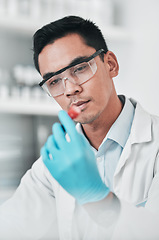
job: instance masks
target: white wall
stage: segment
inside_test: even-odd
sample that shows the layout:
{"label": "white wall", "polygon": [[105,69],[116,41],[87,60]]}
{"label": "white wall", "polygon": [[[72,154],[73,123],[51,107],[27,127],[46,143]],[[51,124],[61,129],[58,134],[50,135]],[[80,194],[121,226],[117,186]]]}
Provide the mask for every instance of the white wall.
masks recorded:
{"label": "white wall", "polygon": [[125,43],[127,45],[118,49],[120,66],[120,73],[119,78],[115,80],[117,89],[119,93],[124,93],[128,96],[135,98],[143,105],[145,109],[154,114],[159,115],[159,105],[158,107],[159,99],[159,68],[158,64],[159,60],[159,0],[117,0],[120,1],[120,13],[122,24],[129,30],[132,35],[132,41]]}

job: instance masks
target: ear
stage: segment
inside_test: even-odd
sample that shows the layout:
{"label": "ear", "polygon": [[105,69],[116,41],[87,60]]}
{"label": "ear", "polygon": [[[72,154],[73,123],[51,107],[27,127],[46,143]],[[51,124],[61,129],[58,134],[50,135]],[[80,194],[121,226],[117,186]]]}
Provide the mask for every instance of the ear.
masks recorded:
{"label": "ear", "polygon": [[117,76],[119,71],[119,65],[116,57],[114,53],[110,51],[109,51],[105,54],[104,59],[104,60],[108,65],[110,77],[112,78]]}

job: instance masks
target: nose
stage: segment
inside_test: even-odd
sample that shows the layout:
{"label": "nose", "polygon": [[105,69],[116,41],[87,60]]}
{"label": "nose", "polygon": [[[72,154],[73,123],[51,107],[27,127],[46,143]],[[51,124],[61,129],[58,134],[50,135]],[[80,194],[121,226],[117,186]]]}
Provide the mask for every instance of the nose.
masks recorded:
{"label": "nose", "polygon": [[82,92],[82,86],[77,84],[74,80],[72,82],[72,78],[70,81],[68,78],[65,78],[64,81],[65,88],[64,95],[68,97],[74,95],[76,95]]}

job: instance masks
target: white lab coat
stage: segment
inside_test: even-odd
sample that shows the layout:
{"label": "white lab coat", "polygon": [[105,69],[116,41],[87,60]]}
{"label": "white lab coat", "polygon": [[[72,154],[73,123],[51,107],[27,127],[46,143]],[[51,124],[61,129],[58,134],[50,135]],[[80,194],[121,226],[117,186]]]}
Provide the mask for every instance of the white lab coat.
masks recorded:
{"label": "white lab coat", "polygon": [[[119,218],[114,227],[112,238],[116,240],[143,239],[148,239],[151,235],[151,239],[159,239],[159,231],[156,225],[159,214],[159,158],[158,154],[159,148],[159,117],[152,116],[143,110],[139,103],[136,104],[135,100],[130,99],[136,108],[134,118],[130,135],[121,156],[114,175],[114,191],[121,201],[121,213]],[[50,174],[44,165],[40,157],[33,165],[31,169],[23,177],[20,185],[12,198],[5,203],[0,208],[0,239],[5,240],[31,240],[48,240],[53,239],[68,240],[72,240],[72,224],[75,205],[75,199],[66,192],[56,181]],[[145,209],[133,207],[142,203],[146,201]]]}

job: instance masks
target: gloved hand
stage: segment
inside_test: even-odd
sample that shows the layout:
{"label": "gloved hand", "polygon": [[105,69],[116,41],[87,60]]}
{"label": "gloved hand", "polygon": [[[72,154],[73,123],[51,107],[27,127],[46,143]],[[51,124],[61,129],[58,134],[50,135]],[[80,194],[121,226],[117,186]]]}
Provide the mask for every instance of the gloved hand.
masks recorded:
{"label": "gloved hand", "polygon": [[[109,190],[106,186],[102,181],[97,168],[95,156],[89,144],[82,134],[78,133],[72,120],[65,111],[59,111],[59,118],[62,124],[56,122],[53,126],[53,135],[50,136],[41,151],[42,158],[44,163],[52,175],[66,191],[76,198],[79,203],[83,204],[100,200],[104,198],[109,194]],[[69,135],[70,141],[66,141],[66,133]]]}

